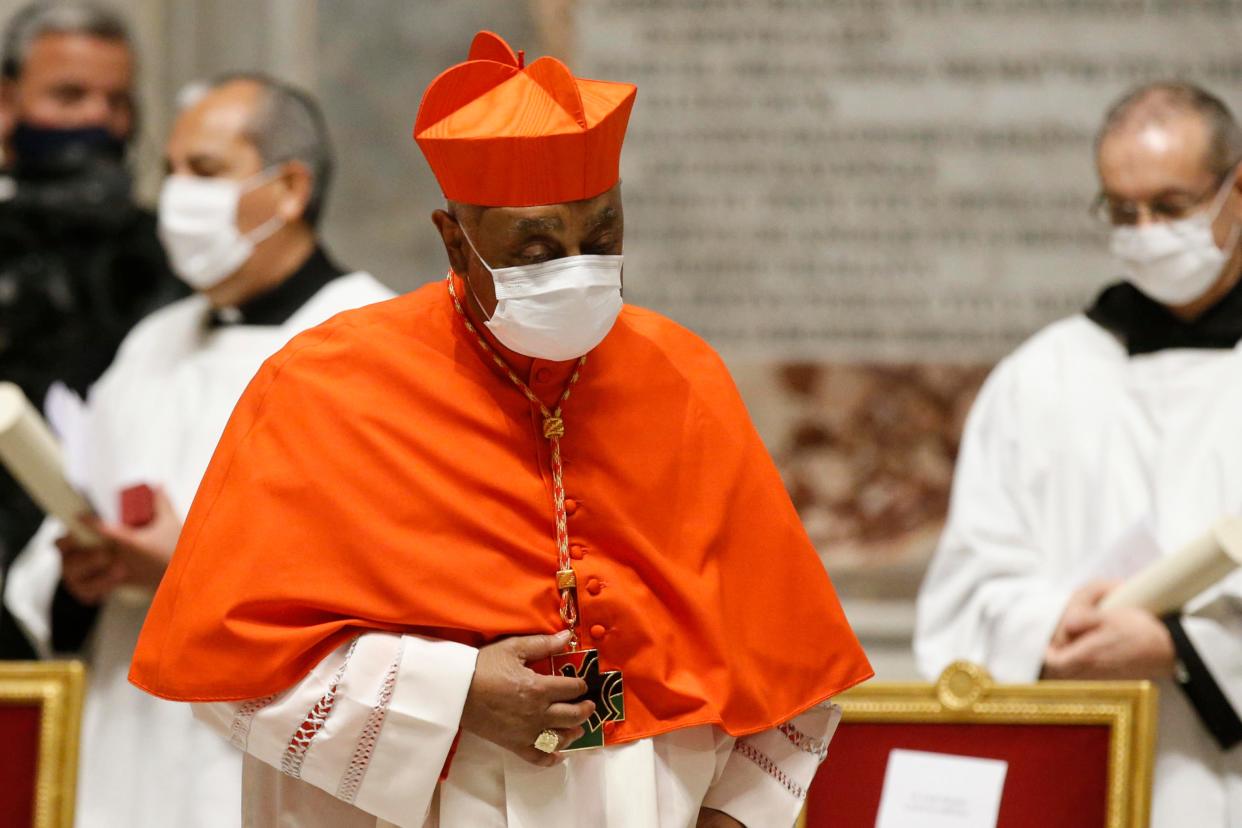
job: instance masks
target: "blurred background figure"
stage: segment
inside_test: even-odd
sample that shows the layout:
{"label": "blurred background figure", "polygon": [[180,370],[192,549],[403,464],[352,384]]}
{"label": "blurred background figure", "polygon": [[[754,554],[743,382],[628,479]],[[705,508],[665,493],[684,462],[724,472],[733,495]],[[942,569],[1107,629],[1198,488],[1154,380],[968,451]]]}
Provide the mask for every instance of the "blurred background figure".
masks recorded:
{"label": "blurred background figure", "polygon": [[97,545],[74,544],[57,521],[49,520],[13,564],[3,598],[41,653],[78,650],[85,642],[90,675],[83,724],[78,826],[215,828],[240,823],[240,753],[191,717],[190,708],[145,695],[127,682],[130,658],[150,600],[176,544],[183,518],[234,406],[262,362],[297,333],[343,311],[394,295],[368,274],[339,267],[322,247],[316,225],[326,201],[334,160],[325,122],[315,99],[293,87],[263,75],[230,75],[192,90],[167,142],[167,176],[159,199],[158,224],[174,269],[196,292],[146,317],[126,338],[115,361],[92,390],[74,429],[82,454],[70,459],[101,519],[94,525],[105,540]]}
{"label": "blurred background figure", "polygon": [[[169,271],[156,236],[154,215],[135,204],[126,154],[138,120],[134,91],[136,58],[124,19],[103,7],[79,2],[33,3],[15,14],[4,31],[0,87],[0,131],[3,137],[4,177],[0,179],[0,379],[17,382],[36,406],[41,406],[52,383],[61,382],[81,393],[104,371],[129,328],[147,312],[185,292]],[[12,558],[38,526],[41,515],[5,472],[0,477],[0,564]],[[30,657],[32,652],[10,620],[0,613],[0,658]]]}
{"label": "blurred background figure", "polygon": [[1100,191],[1096,212],[1111,228],[1111,249],[1125,280],[1105,289],[1085,312],[1052,324],[1003,361],[987,380],[967,424],[946,530],[921,593],[915,649],[926,676],[933,678],[954,659],[984,664],[998,681],[1027,682],[1045,679],[1146,679],[1160,682],[1160,729],[1151,826],[1233,827],[1242,813],[1242,756],[1230,749],[1242,741],[1242,640],[1237,633],[1242,573],[1234,574],[1187,605],[1184,613],[1161,618],[1141,609],[1100,610],[1097,605],[1116,584],[1162,554],[1172,553],[1242,505],[1242,351],[1242,180],[1242,130],[1221,100],[1196,85],[1158,82],[1132,91],[1109,110],[1095,144]]}

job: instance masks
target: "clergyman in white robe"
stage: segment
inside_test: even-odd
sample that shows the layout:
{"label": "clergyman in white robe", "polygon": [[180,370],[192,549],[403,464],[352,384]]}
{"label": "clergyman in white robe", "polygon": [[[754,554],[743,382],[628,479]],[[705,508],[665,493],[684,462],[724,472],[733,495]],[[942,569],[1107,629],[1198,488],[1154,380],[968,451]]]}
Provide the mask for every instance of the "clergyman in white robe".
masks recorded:
{"label": "clergyman in white robe", "polygon": [[[1072,592],[1089,580],[1125,578],[1155,556],[1173,553],[1208,530],[1219,517],[1242,512],[1242,293],[1237,287],[1197,325],[1156,321],[1143,312],[1119,324],[1100,309],[1147,302],[1124,283],[1105,293],[1091,313],[1062,320],[1041,332],[1000,363],[984,385],[966,426],[947,526],[919,598],[915,651],[922,672],[932,678],[955,658],[984,664],[998,682],[1031,682],[1039,679],[1046,649]],[[1181,617],[1168,619],[1179,661],[1177,679],[1159,681],[1159,727],[1151,826],[1155,828],[1242,826],[1242,725],[1242,574],[1234,574],[1190,603]]]}
{"label": "clergyman in white robe", "polygon": [[[151,314],[129,334],[112,366],[94,388],[67,441],[70,467],[103,519],[118,522],[118,493],[134,484],[160,485],[183,518],[237,400],[264,360],[295,335],[343,311],[389,298],[394,294],[367,273],[324,273],[331,266],[318,250],[299,270],[275,290],[239,308],[213,313],[206,298],[199,293]],[[79,828],[162,826],[217,828],[241,824],[241,754],[193,717],[188,707],[149,696],[127,682],[129,663],[151,597],[123,588],[103,603],[88,642],[89,682],[83,720],[77,810]],[[5,601],[38,647],[50,655],[52,598],[60,575],[60,555],[52,542],[65,531],[58,521],[48,520],[15,563],[5,586]]]}

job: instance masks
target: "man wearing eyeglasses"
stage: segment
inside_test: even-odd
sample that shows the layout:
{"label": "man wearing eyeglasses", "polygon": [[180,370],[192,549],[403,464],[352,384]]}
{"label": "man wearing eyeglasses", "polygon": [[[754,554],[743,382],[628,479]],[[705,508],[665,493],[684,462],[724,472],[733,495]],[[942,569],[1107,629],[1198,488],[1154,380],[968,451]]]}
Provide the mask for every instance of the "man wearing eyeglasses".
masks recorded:
{"label": "man wearing eyeglasses", "polygon": [[1111,249],[1124,280],[1105,289],[1084,313],[1049,326],[1000,363],[982,390],[966,428],[948,523],[920,596],[915,648],[922,670],[933,676],[955,657],[981,662],[1001,681],[1022,682],[1039,679],[1149,679],[1160,683],[1160,722],[1151,825],[1222,828],[1242,822],[1242,576],[1232,576],[1164,619],[1137,609],[1101,611],[1097,604],[1117,583],[1154,558],[1177,551],[1223,516],[1242,512],[1242,190],[1242,130],[1221,100],[1189,83],[1157,83],[1135,89],[1109,109],[1095,144],[1101,192],[1094,209],[1111,227]]}

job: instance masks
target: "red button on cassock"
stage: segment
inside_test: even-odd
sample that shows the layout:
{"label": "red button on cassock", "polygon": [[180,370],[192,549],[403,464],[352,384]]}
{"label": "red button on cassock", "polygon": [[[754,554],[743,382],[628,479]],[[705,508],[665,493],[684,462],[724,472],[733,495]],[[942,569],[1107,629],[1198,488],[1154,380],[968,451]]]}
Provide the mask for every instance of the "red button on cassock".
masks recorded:
{"label": "red button on cassock", "polygon": [[540,368],[536,370],[534,377],[535,381],[539,383],[544,383],[548,382],[551,376],[550,370],[546,368]]}
{"label": "red button on cassock", "polygon": [[579,507],[578,502],[574,499],[567,497],[564,503],[566,514],[571,516],[575,514]]}
{"label": "red button on cassock", "polygon": [[606,635],[607,629],[602,625],[596,624],[591,626],[590,631],[591,637],[596,640],[601,640]]}
{"label": "red button on cassock", "polygon": [[597,577],[590,577],[586,584],[586,591],[592,595],[598,595],[602,589],[602,583]]}
{"label": "red button on cassock", "polygon": [[581,560],[585,557],[587,552],[586,547],[580,544],[575,544],[570,547],[570,555],[575,560]]}

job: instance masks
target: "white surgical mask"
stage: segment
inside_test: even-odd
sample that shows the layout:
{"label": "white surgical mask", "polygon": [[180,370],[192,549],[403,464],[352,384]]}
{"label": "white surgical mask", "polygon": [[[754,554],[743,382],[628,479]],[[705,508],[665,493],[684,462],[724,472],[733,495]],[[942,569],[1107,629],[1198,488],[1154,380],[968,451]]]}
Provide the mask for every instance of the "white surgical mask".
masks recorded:
{"label": "white surgical mask", "polygon": [[1234,226],[1225,250],[1217,246],[1211,228],[1233,184],[1234,177],[1230,176],[1210,208],[1176,221],[1117,227],[1112,231],[1111,250],[1122,266],[1127,280],[1148,297],[1165,305],[1178,306],[1189,304],[1202,296],[1215,284],[1237,243],[1239,227]]}
{"label": "white surgical mask", "polygon": [[277,168],[269,168],[245,180],[200,177],[187,175],[170,175],[165,180],[160,194],[158,210],[158,232],[175,274],[197,291],[207,290],[219,284],[237,271],[251,256],[256,245],[275,233],[285,223],[278,214],[244,235],[237,228],[238,205],[242,195],[270,179]]}
{"label": "white surgical mask", "polygon": [[576,359],[587,353],[600,343],[612,328],[622,307],[622,255],[582,255],[566,257],[530,265],[493,269],[479,255],[463,228],[462,232],[476,256],[493,278],[497,307],[485,325],[501,343],[514,352],[534,358],[556,361]]}

